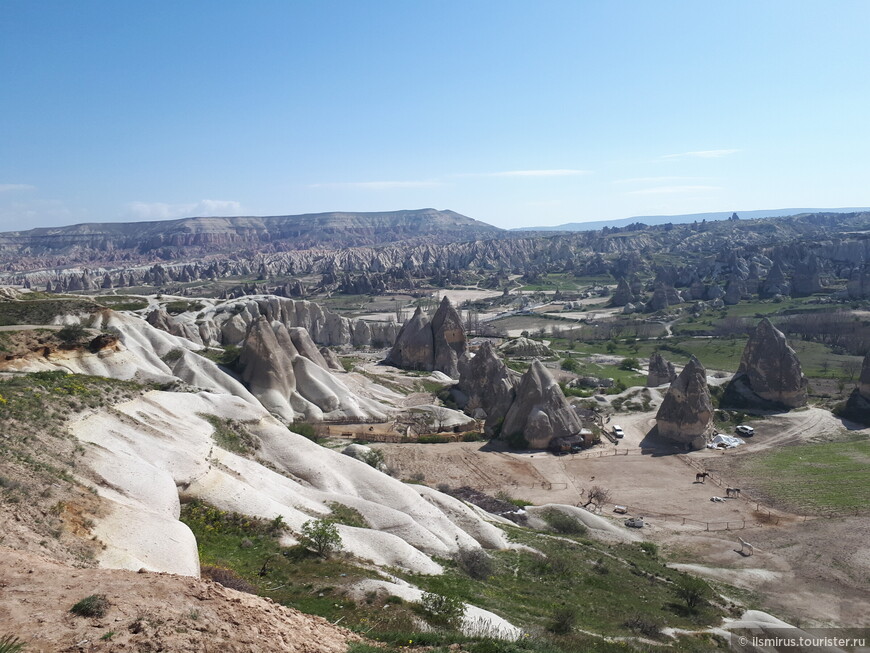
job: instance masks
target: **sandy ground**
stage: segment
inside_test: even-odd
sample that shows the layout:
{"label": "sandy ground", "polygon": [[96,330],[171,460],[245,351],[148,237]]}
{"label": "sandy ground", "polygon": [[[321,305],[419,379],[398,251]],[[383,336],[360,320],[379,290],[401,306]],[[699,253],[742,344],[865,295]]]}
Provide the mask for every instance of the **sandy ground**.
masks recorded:
{"label": "sandy ground", "polygon": [[[226,588],[210,581],[176,575],[100,569],[76,569],[24,552],[0,547],[0,633],[14,635],[24,642],[28,653],[134,650],[138,651],[243,652],[341,653],[359,637],[318,617],[307,615],[265,599]],[[104,616],[88,618],[72,614],[69,608],[80,600],[95,594],[104,594],[110,605]]]}
{"label": "sandy ground", "polygon": [[[607,425],[619,424],[627,434],[618,446],[605,442],[586,453],[558,457],[544,452],[501,452],[479,443],[454,443],[434,445],[376,445],[384,451],[387,463],[404,479],[422,473],[428,484],[468,485],[489,493],[501,491],[536,504],[553,503],[575,504],[582,502],[583,492],[596,484],[611,490],[611,501],[601,513],[615,519],[613,503],[628,506],[630,515],[643,515],[649,525],[643,532],[644,537],[660,542],[676,561],[692,564],[692,571],[758,593],[765,608],[786,619],[810,625],[869,626],[870,622],[870,516],[816,520],[775,510],[756,500],[745,486],[742,498],[713,503],[711,496],[722,496],[735,479],[729,473],[732,459],[774,447],[834,434],[843,430],[843,424],[826,410],[810,408],[755,421],[757,435],[741,447],[724,452],[709,450],[680,454],[647,436],[654,423],[654,413],[615,415]],[[754,556],[740,554],[740,537],[754,545]],[[695,473],[703,468],[713,475],[704,483],[696,482]]]}

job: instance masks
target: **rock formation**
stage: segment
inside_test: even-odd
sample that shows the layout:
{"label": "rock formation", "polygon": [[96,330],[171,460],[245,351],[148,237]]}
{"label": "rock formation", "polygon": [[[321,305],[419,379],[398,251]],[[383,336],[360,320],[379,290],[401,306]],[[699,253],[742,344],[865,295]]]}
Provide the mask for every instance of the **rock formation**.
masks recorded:
{"label": "rock formation", "polygon": [[723,405],[737,407],[755,407],[772,409],[783,408],[789,409],[805,405],[807,401],[807,379],[802,373],[800,362],[795,352],[789,345],[783,333],[774,327],[768,318],[764,318],[758,325],[746,344],[737,372],[727,387],[722,400]]}
{"label": "rock formation", "polygon": [[455,379],[459,376],[458,363],[466,348],[466,338],[464,328],[458,313],[446,296],[442,301],[431,322],[418,307],[410,320],[403,325],[391,350],[384,361],[399,368],[431,371],[438,370]]}
{"label": "rock formation", "polygon": [[485,341],[473,356],[466,355],[460,362],[460,377],[458,389],[463,395],[461,406],[473,417],[485,419],[484,431],[487,436],[494,436],[516,397],[516,388],[519,383],[519,376],[507,367],[497,355],[490,341]]}
{"label": "rock formation", "polygon": [[399,368],[432,371],[434,364],[434,340],[430,321],[423,313],[422,308],[418,307],[412,317],[402,327],[391,350],[386,358],[386,362]]}
{"label": "rock formation", "polygon": [[656,415],[657,426],[659,435],[687,446],[692,449],[702,449],[706,444],[706,439],[713,431],[713,407],[707,383],[705,367],[693,356],[679,375],[672,383]]}
{"label": "rock formation", "polygon": [[304,329],[298,328],[289,330],[280,322],[270,323],[266,317],[260,317],[250,327],[240,354],[238,363],[243,381],[254,396],[271,412],[290,422],[298,420],[313,421],[334,418],[386,418],[387,409],[374,401],[357,396],[337,378],[328,371],[328,365]]}
{"label": "rock formation", "polygon": [[508,341],[499,346],[499,351],[503,353],[511,356],[532,358],[553,356],[553,351],[541,342],[524,337],[520,337],[515,339]]}
{"label": "rock formation", "polygon": [[851,394],[842,413],[843,417],[866,424],[870,424],[870,351],[863,359],[862,369],[858,384]]}
{"label": "rock formation", "polygon": [[500,436],[509,440],[522,435],[532,448],[546,448],[553,438],[578,434],[583,426],[575,412],[565,398],[560,387],[553,377],[540,361],[535,360],[530,367],[523,375],[516,390],[516,397],[505,417]]}
{"label": "rock formation", "polygon": [[466,337],[461,318],[449,300],[445,295],[431,322],[433,335],[434,349],[434,360],[433,369],[440,371],[453,378],[459,378],[458,360],[466,351]]}
{"label": "rock formation", "polygon": [[664,384],[673,382],[677,375],[673,363],[666,361],[662,355],[658,352],[654,352],[650,357],[649,362],[647,384],[648,387],[656,387]]}

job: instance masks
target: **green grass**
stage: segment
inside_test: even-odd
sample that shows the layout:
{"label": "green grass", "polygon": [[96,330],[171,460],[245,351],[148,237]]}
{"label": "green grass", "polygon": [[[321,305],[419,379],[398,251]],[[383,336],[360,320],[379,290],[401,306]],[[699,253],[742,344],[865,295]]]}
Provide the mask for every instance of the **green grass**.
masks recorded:
{"label": "green grass", "polygon": [[819,513],[870,509],[870,441],[865,440],[790,446],[758,454],[747,460],[741,471],[754,477],[765,493],[799,513]]}
{"label": "green grass", "polygon": [[495,573],[484,581],[473,580],[450,562],[446,573],[440,576],[407,575],[409,580],[428,591],[462,599],[506,617],[515,624],[533,631],[545,629],[558,607],[577,609],[577,627],[606,635],[629,635],[623,624],[627,616],[637,615],[675,627],[695,628],[717,622],[721,612],[707,604],[695,614],[688,614],[678,606],[671,582],[682,577],[646,553],[637,545],[607,546],[585,541],[540,536],[526,530],[511,528],[510,532],[513,538],[544,553],[547,558],[525,551],[492,551]]}
{"label": "green grass", "polygon": [[245,427],[244,423],[211,415],[201,413],[200,416],[211,424],[214,430],[212,436],[217,445],[229,451],[243,455],[249,455],[256,451],[258,443],[256,439]]}
{"label": "green grass", "polygon": [[85,299],[37,299],[35,300],[0,301],[0,326],[24,324],[36,324],[40,325],[51,324],[56,316],[85,313],[95,313],[100,307],[95,302]]}

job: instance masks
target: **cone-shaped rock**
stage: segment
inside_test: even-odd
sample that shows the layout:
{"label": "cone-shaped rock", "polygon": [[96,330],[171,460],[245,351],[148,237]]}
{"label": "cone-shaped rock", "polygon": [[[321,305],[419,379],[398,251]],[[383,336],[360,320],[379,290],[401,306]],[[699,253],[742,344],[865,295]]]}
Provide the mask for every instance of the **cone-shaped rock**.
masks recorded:
{"label": "cone-shaped rock", "polygon": [[647,384],[648,387],[656,387],[664,384],[673,382],[677,375],[673,363],[668,361],[658,352],[654,352],[650,357],[649,362]]}
{"label": "cone-shaped rock", "polygon": [[510,439],[519,435],[523,435],[531,448],[547,448],[552,438],[578,434],[583,427],[573,408],[568,404],[560,387],[548,370],[536,359],[522,377],[516,391],[516,397],[506,415],[501,432],[501,437]]}
{"label": "cone-shaped rock", "polygon": [[842,414],[843,417],[866,424],[870,424],[870,351],[864,358],[861,375],[857,386],[850,395]]}
{"label": "cone-shaped rock", "polygon": [[434,369],[442,372],[453,378],[459,378],[458,361],[466,349],[466,337],[460,316],[447,297],[445,295],[431,322],[434,347]]}
{"label": "cone-shaped rock", "polygon": [[713,432],[713,407],[707,383],[705,367],[693,356],[670,386],[656,416],[659,435],[695,449],[702,449],[706,444],[707,436]]}
{"label": "cone-shaped rock", "polygon": [[773,326],[769,319],[764,318],[758,325],[746,344],[737,372],[729,384],[723,397],[723,404],[727,406],[752,406],[764,408],[794,408],[807,404],[807,380],[802,373],[801,366],[794,350],[789,346],[784,334]]}
{"label": "cone-shaped rock", "polygon": [[460,361],[460,377],[458,388],[467,398],[465,409],[473,418],[478,410],[482,410],[485,415],[485,434],[491,436],[495,435],[495,429],[503,421],[515,398],[516,388],[519,383],[519,376],[504,364],[489,341],[485,341],[473,357],[465,356]]}
{"label": "cone-shaped rock", "polygon": [[434,341],[433,334],[429,320],[418,307],[410,320],[403,325],[397,337],[394,345],[386,358],[387,363],[401,368],[432,371],[434,367]]}

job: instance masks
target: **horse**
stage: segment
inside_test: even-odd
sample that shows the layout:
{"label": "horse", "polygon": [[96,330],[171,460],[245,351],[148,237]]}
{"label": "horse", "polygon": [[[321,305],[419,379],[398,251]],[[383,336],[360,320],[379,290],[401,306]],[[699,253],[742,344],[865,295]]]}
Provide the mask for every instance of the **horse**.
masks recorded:
{"label": "horse", "polygon": [[738,539],[741,545],[741,549],[740,552],[741,554],[750,556],[754,554],[754,549],[753,545],[747,542],[738,536]]}
{"label": "horse", "polygon": [[741,491],[740,488],[732,488],[728,487],[730,488],[726,488],[726,497],[737,498],[739,497]]}
{"label": "horse", "polygon": [[694,482],[699,482],[704,483],[706,478],[711,475],[710,474],[709,472],[705,471],[706,472],[702,472],[696,473],[696,481]]}

